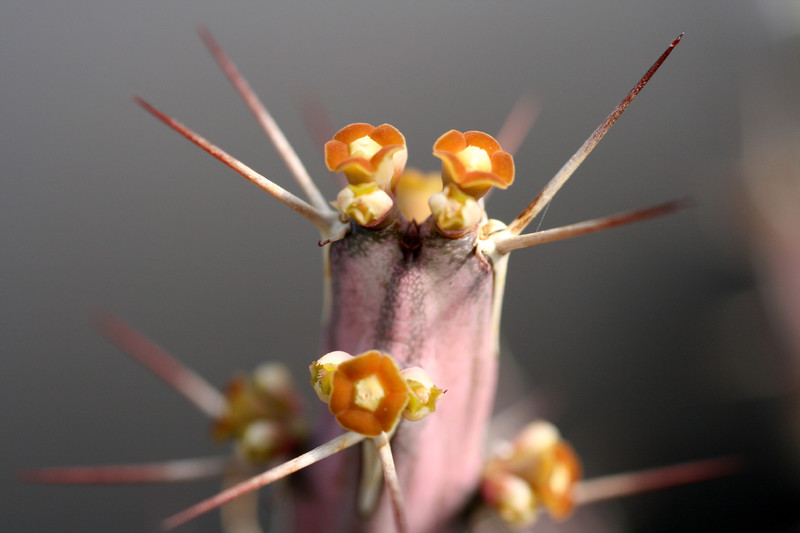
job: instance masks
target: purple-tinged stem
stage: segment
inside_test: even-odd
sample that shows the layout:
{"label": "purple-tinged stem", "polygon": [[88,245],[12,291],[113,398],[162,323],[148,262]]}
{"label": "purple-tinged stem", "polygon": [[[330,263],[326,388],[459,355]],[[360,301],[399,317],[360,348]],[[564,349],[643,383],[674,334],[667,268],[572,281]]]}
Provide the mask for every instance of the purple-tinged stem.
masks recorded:
{"label": "purple-tinged stem", "polygon": [[544,188],[513,222],[509,226],[510,233],[514,235],[521,233],[543,208],[547,205],[585,159],[592,151],[616,121],[653,76],[680,41],[685,34],[681,33],[670,45],[639,81],[636,85],[597,128],[577,151],[562,167]]}
{"label": "purple-tinged stem", "polygon": [[182,364],[162,348],[144,336],[122,319],[107,311],[97,311],[93,320],[95,328],[107,339],[186,398],[200,410],[212,419],[216,419],[223,415],[226,403],[224,396],[208,382],[190,369]]}
{"label": "purple-tinged stem", "polygon": [[303,216],[314,224],[323,235],[328,235],[336,215],[328,209],[321,211],[265,177],[207,140],[178,121],[162,112],[140,97],[134,95],[133,100],[157,118],[220,161]]}
{"label": "purple-tinged stem", "polygon": [[197,480],[211,477],[222,476],[231,459],[225,457],[176,460],[159,463],[154,463],[85,467],[67,467],[32,469],[24,470],[19,473],[20,480],[30,483],[53,484],[83,484],[87,485],[108,484],[125,484],[160,483]]}
{"label": "purple-tinged stem", "polygon": [[689,202],[685,200],[678,200],[648,208],[609,216],[528,234],[516,235],[498,239],[496,243],[498,253],[505,254],[517,249],[538,245],[574,237],[666,215],[687,206]]}
{"label": "purple-tinged stem", "polygon": [[198,32],[202,40],[221,68],[231,83],[243,99],[259,123],[299,185],[305,193],[312,205],[322,212],[331,212],[330,208],[295,151],[271,115],[234,64],[225,53],[216,41],[206,26],[198,26]]}

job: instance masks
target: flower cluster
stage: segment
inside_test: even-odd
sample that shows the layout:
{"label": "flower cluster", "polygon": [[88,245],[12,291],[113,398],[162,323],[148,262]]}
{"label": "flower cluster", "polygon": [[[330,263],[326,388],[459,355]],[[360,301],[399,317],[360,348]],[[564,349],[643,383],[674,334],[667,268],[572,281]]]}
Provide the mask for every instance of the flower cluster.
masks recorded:
{"label": "flower cluster", "polygon": [[219,440],[233,439],[239,456],[252,463],[264,463],[276,457],[293,451],[306,438],[307,430],[300,414],[302,406],[299,396],[293,385],[288,370],[280,363],[269,363],[258,366],[250,376],[236,376],[229,383],[225,391],[226,404],[224,414],[212,422],[212,435]]}
{"label": "flower cluster", "polygon": [[325,158],[328,169],[346,175],[349,185],[339,193],[336,204],[342,214],[363,227],[380,228],[391,222],[393,213],[402,215],[406,220],[421,223],[432,214],[435,227],[444,235],[455,239],[475,229],[484,217],[484,211],[477,201],[494,186],[505,190],[514,180],[514,165],[512,156],[503,150],[495,139],[487,134],[475,131],[462,132],[451,130],[440,137],[434,144],[433,154],[443,161],[441,176],[432,176],[412,170],[405,171],[407,152],[404,138],[398,130],[387,124],[376,127],[369,124],[357,123],[343,128],[325,146]]}
{"label": "flower cluster", "polygon": [[434,411],[436,404],[443,394],[442,390],[435,386],[426,372],[418,366],[401,371],[392,357],[374,349],[355,356],[339,351],[329,353],[310,365],[311,383],[321,400],[327,403],[338,423],[348,430],[372,437],[385,433],[391,433],[402,418],[418,421]]}
{"label": "flower cluster", "polygon": [[481,488],[483,499],[507,523],[514,526],[525,526],[534,522],[542,505],[555,520],[565,519],[574,508],[574,486],[581,476],[581,468],[577,456],[570,445],[562,439],[557,429],[549,422],[539,421],[527,425],[509,446],[487,462]]}

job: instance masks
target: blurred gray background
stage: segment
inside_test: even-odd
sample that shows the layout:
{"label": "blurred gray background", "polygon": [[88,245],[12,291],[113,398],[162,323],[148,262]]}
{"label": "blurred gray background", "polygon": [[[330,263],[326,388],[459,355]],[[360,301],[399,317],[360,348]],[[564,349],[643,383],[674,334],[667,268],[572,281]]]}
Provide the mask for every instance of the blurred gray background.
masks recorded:
{"label": "blurred gray background", "polygon": [[[735,478],[618,500],[590,510],[612,531],[730,530],[797,531],[797,441],[791,437],[797,415],[791,345],[784,341],[753,271],[741,174],[743,104],[797,73],[796,1],[550,1],[520,2],[223,2],[176,0],[166,2],[13,0],[0,3],[0,280],[0,403],[3,407],[0,446],[0,528],[4,531],[149,531],[160,519],[217,490],[214,482],[152,487],[48,487],[17,484],[14,471],[23,467],[155,461],[225,452],[206,438],[209,423],[188,404],[90,329],[87,312],[100,305],[120,314],[220,388],[235,370],[248,370],[264,359],[284,360],[304,385],[308,363],[318,355],[321,277],[318,235],[312,226],[144,113],[128,97],[137,92],[268,176],[296,192],[287,171],[195,35],[195,24],[206,23],[261,96],[331,200],[337,190],[298,111],[298,101],[319,99],[337,128],[356,121],[390,122],[406,134],[410,165],[435,170],[439,162],[429,154],[434,140],[448,128],[496,131],[520,94],[533,94],[543,106],[539,120],[516,157],[517,181],[511,190],[492,195],[488,211],[496,218],[511,221],[680,32],[687,36],[654,79],[552,204],[542,226],[551,227],[686,196],[696,199],[696,208],[656,221],[518,252],[511,258],[503,327],[505,349],[517,359],[540,414],[554,421],[582,455],[587,477],[728,454],[744,455],[750,468]],[[216,531],[218,518],[212,514],[182,531]]]}

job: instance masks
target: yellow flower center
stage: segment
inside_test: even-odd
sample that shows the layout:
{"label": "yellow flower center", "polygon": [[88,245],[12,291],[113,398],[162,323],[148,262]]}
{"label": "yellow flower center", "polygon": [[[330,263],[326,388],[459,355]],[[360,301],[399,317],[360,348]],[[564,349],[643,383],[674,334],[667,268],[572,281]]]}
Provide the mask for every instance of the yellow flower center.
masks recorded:
{"label": "yellow flower center", "polygon": [[492,168],[490,158],[486,150],[475,146],[467,146],[467,148],[457,153],[456,157],[463,163],[467,170],[475,170],[491,172]]}
{"label": "yellow flower center", "polygon": [[383,147],[368,136],[364,136],[353,141],[348,145],[351,157],[360,157],[369,160]]}
{"label": "yellow flower center", "polygon": [[385,391],[378,377],[374,374],[355,382],[355,395],[354,404],[373,413],[378,407],[385,395]]}

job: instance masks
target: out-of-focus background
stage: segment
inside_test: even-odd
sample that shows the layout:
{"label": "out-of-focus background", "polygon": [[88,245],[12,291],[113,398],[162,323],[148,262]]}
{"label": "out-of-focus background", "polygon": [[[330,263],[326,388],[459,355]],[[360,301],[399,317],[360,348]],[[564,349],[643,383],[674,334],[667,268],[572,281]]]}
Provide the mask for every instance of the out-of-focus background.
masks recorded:
{"label": "out-of-focus background", "polygon": [[[336,128],[357,121],[394,123],[408,138],[411,165],[435,170],[431,147],[438,135],[451,128],[496,131],[520,94],[535,95],[543,112],[516,157],[517,183],[490,198],[490,215],[508,221],[518,213],[679,33],[687,35],[659,73],[552,204],[541,227],[551,227],[690,195],[697,207],[664,219],[514,253],[510,266],[503,327],[505,350],[516,358],[539,413],[554,421],[581,454],[587,477],[730,454],[744,456],[746,469],[737,476],[586,507],[575,520],[594,531],[795,530],[798,526],[800,411],[796,391],[800,357],[800,206],[798,154],[800,8],[795,0],[638,2],[633,0],[507,2],[222,2],[177,0],[161,2],[11,0],[0,4],[0,327],[2,431],[0,442],[0,520],[4,531],[154,531],[160,519],[214,492],[216,483],[137,487],[56,487],[21,485],[14,479],[17,468],[166,460],[225,452],[207,439],[208,422],[189,405],[88,327],[88,311],[100,305],[122,315],[220,388],[235,370],[248,370],[267,358],[286,361],[301,385],[318,350],[322,279],[316,229],[150,117],[129,100],[132,92],[144,96],[279,183],[297,191],[284,167],[197,38],[194,25],[206,23],[263,98],[330,199],[337,190],[298,111],[298,102],[323,102]],[[216,531],[214,514],[187,526],[184,531]]]}

